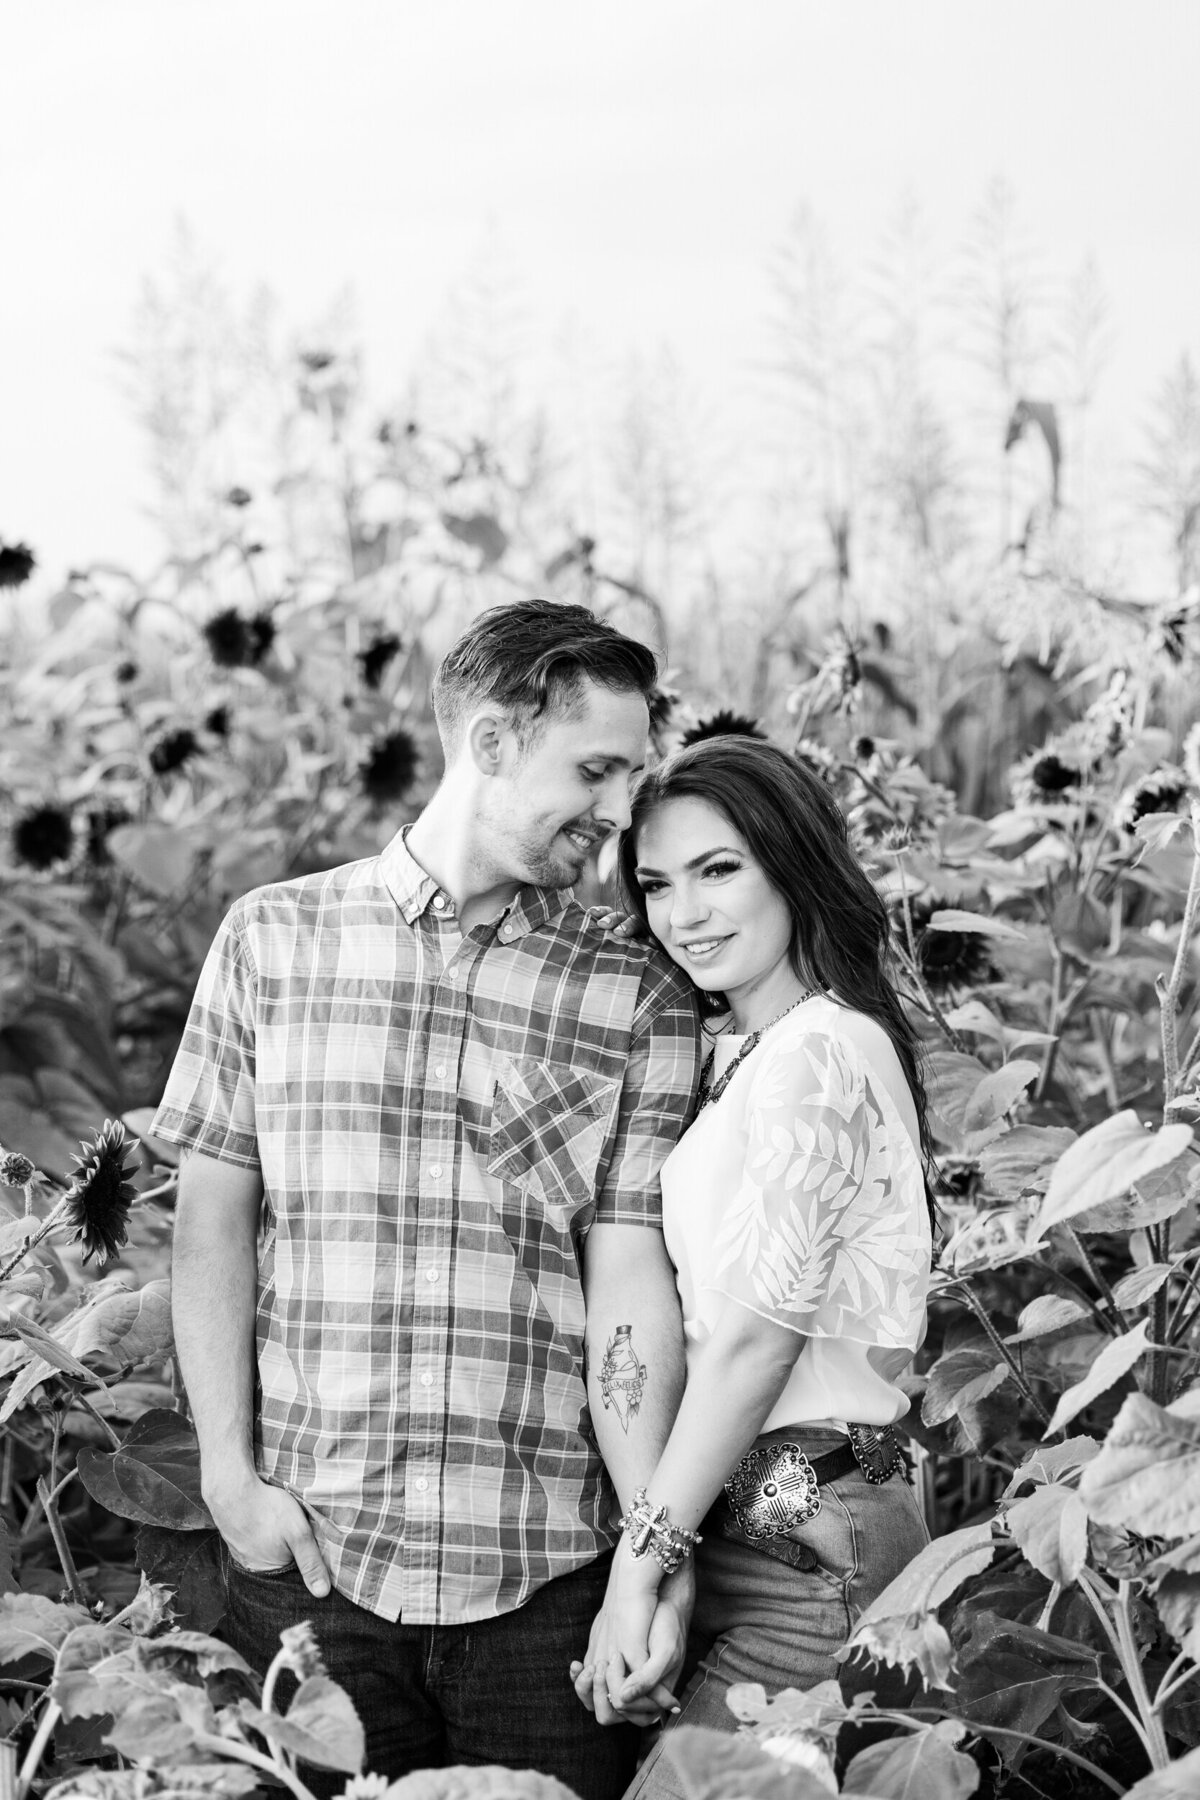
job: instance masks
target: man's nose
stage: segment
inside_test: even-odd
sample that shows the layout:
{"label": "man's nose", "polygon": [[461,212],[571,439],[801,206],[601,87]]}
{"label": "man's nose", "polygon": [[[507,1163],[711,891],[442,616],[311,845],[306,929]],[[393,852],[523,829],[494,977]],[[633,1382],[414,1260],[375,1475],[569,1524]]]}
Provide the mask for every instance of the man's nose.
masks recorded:
{"label": "man's nose", "polygon": [[598,819],[611,830],[620,831],[627,829],[632,819],[630,806],[631,786],[629,777],[618,773],[609,778],[603,789],[595,810]]}

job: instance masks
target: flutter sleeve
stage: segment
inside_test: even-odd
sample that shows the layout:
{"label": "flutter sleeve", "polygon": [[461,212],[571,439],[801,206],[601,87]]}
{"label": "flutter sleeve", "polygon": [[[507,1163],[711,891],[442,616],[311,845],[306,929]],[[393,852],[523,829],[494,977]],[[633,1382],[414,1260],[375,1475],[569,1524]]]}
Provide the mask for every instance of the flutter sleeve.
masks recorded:
{"label": "flutter sleeve", "polygon": [[748,1141],[743,1179],[722,1216],[709,1285],[735,1301],[806,1336],[850,1339],[869,1345],[914,1348],[921,1338],[929,1259],[921,1164],[890,1098],[854,1048],[831,1034],[809,1034],[771,1048],[755,1075],[747,1106]]}

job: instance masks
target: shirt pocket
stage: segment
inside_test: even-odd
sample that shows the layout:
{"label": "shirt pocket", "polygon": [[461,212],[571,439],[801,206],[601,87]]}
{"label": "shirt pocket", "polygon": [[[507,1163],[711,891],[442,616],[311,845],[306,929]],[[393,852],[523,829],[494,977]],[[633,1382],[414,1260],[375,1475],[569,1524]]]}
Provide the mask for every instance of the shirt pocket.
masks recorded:
{"label": "shirt pocket", "polygon": [[520,1186],[558,1214],[568,1216],[574,1224],[584,1224],[577,1215],[594,1210],[601,1158],[610,1136],[620,1088],[619,1080],[529,1058],[516,1058],[505,1064],[497,1078],[493,1098],[487,1166],[489,1175]]}

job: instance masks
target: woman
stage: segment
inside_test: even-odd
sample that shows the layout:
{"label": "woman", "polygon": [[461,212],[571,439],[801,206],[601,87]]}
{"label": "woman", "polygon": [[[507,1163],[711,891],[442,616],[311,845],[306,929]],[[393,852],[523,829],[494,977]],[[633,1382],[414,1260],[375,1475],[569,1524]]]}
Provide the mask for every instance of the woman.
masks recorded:
{"label": "woman", "polygon": [[[909,1404],[897,1383],[922,1338],[932,1236],[923,1162],[929,1147],[916,1038],[885,972],[889,924],[885,907],[848,846],[844,820],[828,789],[779,747],[734,736],[707,740],[676,755],[641,782],[619,853],[622,882],[632,910],[727,1022],[702,1073],[696,1117],[662,1171],[665,1240],[676,1268],[686,1336],[687,1386],[674,1427],[648,1489],[628,1510],[585,1664],[572,1666],[578,1695],[603,1718],[641,1718],[675,1706],[668,1685],[638,1678],[662,1582],[687,1585],[694,1552],[697,1597],[680,1701],[670,1720],[735,1729],[724,1695],[735,1681],[806,1689],[839,1673],[835,1658],[859,1613],[926,1541],[890,1429]],[[646,1800],[674,1791],[653,1754],[630,1791]]]}

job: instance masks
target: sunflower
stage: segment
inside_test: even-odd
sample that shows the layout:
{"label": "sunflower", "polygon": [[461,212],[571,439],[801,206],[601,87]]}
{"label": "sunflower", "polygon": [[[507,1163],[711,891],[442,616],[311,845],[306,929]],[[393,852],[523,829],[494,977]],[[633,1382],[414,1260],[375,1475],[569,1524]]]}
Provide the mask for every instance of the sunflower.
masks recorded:
{"label": "sunflower", "polygon": [[378,633],[364,650],[359,652],[357,658],[364,683],[368,689],[378,690],[384,673],[391,662],[399,653],[403,647],[402,639],[394,633]]}
{"label": "sunflower", "polygon": [[757,720],[728,709],[722,709],[685,730],[680,739],[680,747],[684,748],[720,736],[740,736],[765,741],[767,736]]}
{"label": "sunflower", "polygon": [[18,860],[36,869],[45,870],[70,860],[75,846],[75,829],[69,809],[53,804],[46,804],[32,809],[17,819],[12,832],[13,853]]}
{"label": "sunflower", "polygon": [[915,899],[910,906],[914,942],[918,969],[932,991],[943,991],[987,981],[993,974],[987,939],[981,932],[930,930],[928,923],[933,914],[946,906],[943,900]]}
{"label": "sunflower", "polygon": [[417,746],[411,734],[401,727],[375,740],[371,747],[367,758],[359,768],[364,793],[376,804],[403,799],[414,782],[419,760]]}
{"label": "sunflower", "polygon": [[36,557],[25,543],[8,545],[0,544],[0,588],[21,586],[27,581],[36,565]]}
{"label": "sunflower", "polygon": [[183,727],[165,733],[151,748],[149,754],[150,765],[155,774],[166,775],[182,767],[200,748],[197,738],[191,729]]}
{"label": "sunflower", "polygon": [[1082,784],[1085,770],[1068,759],[1057,749],[1044,746],[1013,766],[1009,777],[1016,805],[1022,807],[1060,803]]}
{"label": "sunflower", "polygon": [[1162,765],[1126,788],[1118,800],[1113,816],[1114,827],[1131,834],[1139,820],[1151,814],[1176,812],[1188,795],[1188,777],[1183,770],[1171,765]]}
{"label": "sunflower", "polygon": [[97,1253],[103,1262],[114,1258],[127,1241],[129,1212],[137,1191],[131,1179],[134,1169],[125,1162],[127,1143],[125,1127],[120,1121],[108,1120],[92,1143],[81,1143],[83,1154],[74,1156],[80,1166],[61,1205],[74,1242],[85,1243],[84,1263]]}
{"label": "sunflower", "polygon": [[246,622],[235,607],[228,607],[214,614],[203,627],[203,633],[213,660],[218,666],[231,668],[244,666],[250,659],[251,653],[250,633]]}

